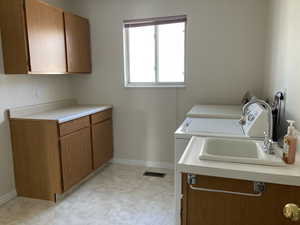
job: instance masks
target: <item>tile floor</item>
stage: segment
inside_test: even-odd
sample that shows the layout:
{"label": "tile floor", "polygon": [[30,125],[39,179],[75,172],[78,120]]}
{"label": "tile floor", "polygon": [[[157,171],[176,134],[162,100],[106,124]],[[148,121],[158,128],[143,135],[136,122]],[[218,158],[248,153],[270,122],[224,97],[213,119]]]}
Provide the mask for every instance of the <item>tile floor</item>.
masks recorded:
{"label": "tile floor", "polygon": [[164,178],[144,177],[142,175],[146,168],[114,164],[110,164],[104,168],[96,175],[82,185],[62,201],[56,204],[50,202],[23,198],[17,198],[0,207],[0,224],[3,225],[174,225],[174,185],[173,173],[170,171],[164,171],[168,175]]}

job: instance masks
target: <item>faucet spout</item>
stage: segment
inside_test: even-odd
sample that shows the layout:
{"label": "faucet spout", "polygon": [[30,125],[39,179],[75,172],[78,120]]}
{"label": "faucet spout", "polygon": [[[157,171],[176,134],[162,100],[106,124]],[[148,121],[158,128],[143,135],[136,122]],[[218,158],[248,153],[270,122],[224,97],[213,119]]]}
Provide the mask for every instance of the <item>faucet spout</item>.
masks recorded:
{"label": "faucet spout", "polygon": [[264,146],[264,150],[269,154],[273,154],[272,148],[273,138],[273,120],[272,109],[270,105],[266,102],[260,99],[254,99],[252,100],[243,106],[242,111],[242,116],[240,120],[240,122],[243,126],[245,124],[246,118],[246,112],[249,106],[253,104],[257,103],[263,106],[264,106],[267,111],[268,115],[268,129],[265,136]]}

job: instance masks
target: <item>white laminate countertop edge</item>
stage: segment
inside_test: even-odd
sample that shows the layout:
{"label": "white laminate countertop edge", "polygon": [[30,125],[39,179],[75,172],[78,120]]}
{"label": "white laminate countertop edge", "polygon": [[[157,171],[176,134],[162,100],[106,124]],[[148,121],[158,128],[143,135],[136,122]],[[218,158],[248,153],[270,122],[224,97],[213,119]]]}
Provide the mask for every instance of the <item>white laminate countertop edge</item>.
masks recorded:
{"label": "white laminate countertop edge", "polygon": [[56,109],[63,108],[70,106],[76,105],[77,103],[78,102],[74,99],[65,99],[67,100],[63,100],[57,101],[44,103],[38,104],[21,106],[8,109],[10,118],[19,118],[23,116],[26,116],[34,114],[43,113],[48,111],[52,111]]}
{"label": "white laminate countertop edge", "polygon": [[[59,122],[57,123],[62,123],[82,117],[97,113],[112,108],[112,105],[86,105],[76,104],[72,101],[67,102],[60,102],[64,104],[56,103],[51,103],[42,105],[32,106],[24,107],[20,107],[16,109],[9,109],[10,114],[10,118],[15,119],[21,119],[44,120],[53,120]],[[37,109],[35,113],[34,109]]]}
{"label": "white laminate countertop edge", "polygon": [[190,142],[180,160],[176,165],[176,172],[183,173],[189,173],[210,176],[229,178],[263,182],[297,186],[300,186],[300,165],[299,160],[293,165],[289,165],[282,167],[265,166],[261,165],[255,165],[235,163],[200,160],[198,159],[199,151],[195,150],[198,148],[189,148],[189,145],[201,145],[204,138],[198,137],[197,136],[197,140],[193,142]]}
{"label": "white laminate countertop edge", "polygon": [[88,110],[87,110],[83,112],[79,113],[75,115],[73,115],[67,116],[58,120],[58,123],[62,123],[72,120],[82,117],[97,113],[103,111],[108,110],[106,109],[110,109],[113,107],[111,106],[102,106],[96,109]]}

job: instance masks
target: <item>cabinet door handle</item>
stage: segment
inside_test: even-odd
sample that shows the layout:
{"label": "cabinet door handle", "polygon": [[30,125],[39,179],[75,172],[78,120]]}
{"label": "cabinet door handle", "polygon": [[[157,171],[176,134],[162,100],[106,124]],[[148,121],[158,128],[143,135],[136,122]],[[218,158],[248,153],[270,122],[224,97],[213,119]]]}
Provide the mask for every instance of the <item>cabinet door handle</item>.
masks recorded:
{"label": "cabinet door handle", "polygon": [[291,203],[289,203],[285,205],[283,209],[283,214],[286,218],[291,220],[292,221],[297,222],[295,221],[299,221],[300,217],[300,207],[299,209],[298,205]]}
{"label": "cabinet door handle", "polygon": [[196,184],[196,176],[192,174],[188,174],[187,181],[187,182],[189,185],[190,189],[198,191],[212,192],[217,193],[222,193],[236,195],[245,196],[256,197],[260,197],[264,191],[265,189],[265,184],[261,182],[253,182],[254,193],[250,193],[238,192],[228,191],[216,189],[204,188],[192,186],[195,184]]}
{"label": "cabinet door handle", "polygon": [[237,192],[229,191],[214,189],[203,188],[195,187],[192,185],[190,185],[190,189],[198,191],[204,191],[208,192],[221,193],[237,195],[246,196],[254,197],[258,197],[262,196],[262,192],[255,193],[251,193]]}

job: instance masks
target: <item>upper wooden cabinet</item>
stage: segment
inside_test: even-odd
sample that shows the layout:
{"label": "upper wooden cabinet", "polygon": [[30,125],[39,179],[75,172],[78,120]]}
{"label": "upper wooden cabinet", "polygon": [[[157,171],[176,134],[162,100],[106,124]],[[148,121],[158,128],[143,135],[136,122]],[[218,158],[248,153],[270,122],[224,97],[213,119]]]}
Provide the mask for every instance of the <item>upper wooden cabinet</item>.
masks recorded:
{"label": "upper wooden cabinet", "polygon": [[29,55],[30,63],[30,67],[31,71],[43,73],[51,72],[58,73],[63,73],[67,71],[66,66],[65,36],[64,34],[63,11],[60,9],[56,8],[44,3],[34,0],[26,0],[25,2],[26,22],[27,26],[28,42]]}
{"label": "upper wooden cabinet", "polygon": [[0,7],[2,44],[5,74],[59,74],[82,73],[91,73],[91,68],[90,43],[89,24],[88,20],[65,12],[63,10],[37,0],[0,0]]}
{"label": "upper wooden cabinet", "polygon": [[89,21],[86,19],[76,15],[69,13],[64,12],[65,28],[66,41],[67,55],[67,68],[68,72],[78,72],[87,73],[91,72],[91,61],[90,40],[90,34]]}

